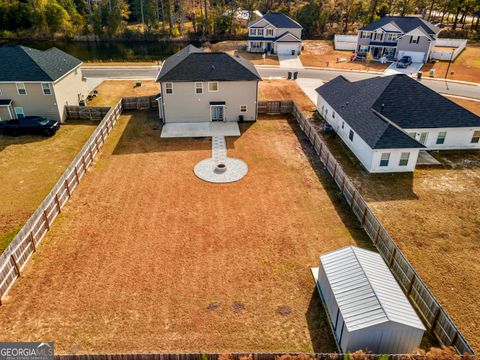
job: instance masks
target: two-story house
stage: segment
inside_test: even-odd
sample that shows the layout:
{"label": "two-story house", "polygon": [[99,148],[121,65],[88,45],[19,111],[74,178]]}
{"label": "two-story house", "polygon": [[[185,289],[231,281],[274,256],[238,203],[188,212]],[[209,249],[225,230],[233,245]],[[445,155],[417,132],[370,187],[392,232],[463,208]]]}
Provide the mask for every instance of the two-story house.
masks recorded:
{"label": "two-story house", "polygon": [[223,52],[205,52],[189,44],[188,46],[166,59],[156,79],[160,84],[161,94],[158,99],[160,117],[164,123],[197,123],[215,121],[255,121],[257,117],[258,82],[261,78],[253,64],[239,56],[232,56]]}
{"label": "two-story house", "polygon": [[393,60],[401,58],[403,56],[411,56],[413,62],[425,62],[429,59],[440,29],[437,27],[417,16],[386,16],[378,20],[359,29],[356,50],[357,55],[364,56],[368,53],[372,54],[373,59],[379,59],[384,57],[388,60]]}
{"label": "two-story house", "polygon": [[0,120],[8,120],[25,116],[45,116],[50,119],[63,122],[66,118],[66,105],[79,105],[79,101],[83,100],[87,94],[86,84],[82,79],[81,67],[82,61],[54,47],[47,50],[42,51],[19,45],[6,45],[0,47]]}
{"label": "two-story house", "polygon": [[406,75],[399,74],[388,76],[378,77],[352,82],[341,76],[337,77],[316,89],[318,95],[317,110],[333,128],[346,145],[350,149],[369,172],[377,173],[384,172],[414,172],[420,150],[480,150],[480,118],[471,112]]}
{"label": "two-story house", "polygon": [[250,22],[248,26],[248,40],[247,51],[251,52],[290,55],[300,54],[302,49],[302,41],[301,39],[302,27],[299,23],[282,13],[269,12],[260,18]]}

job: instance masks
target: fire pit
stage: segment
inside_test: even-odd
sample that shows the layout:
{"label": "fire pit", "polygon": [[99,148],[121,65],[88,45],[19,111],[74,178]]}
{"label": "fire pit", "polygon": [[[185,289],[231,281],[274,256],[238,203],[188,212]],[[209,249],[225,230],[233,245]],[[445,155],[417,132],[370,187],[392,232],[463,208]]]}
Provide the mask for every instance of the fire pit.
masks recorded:
{"label": "fire pit", "polygon": [[220,174],[220,173],[224,173],[227,169],[226,165],[224,163],[221,163],[217,164],[214,170],[214,172]]}

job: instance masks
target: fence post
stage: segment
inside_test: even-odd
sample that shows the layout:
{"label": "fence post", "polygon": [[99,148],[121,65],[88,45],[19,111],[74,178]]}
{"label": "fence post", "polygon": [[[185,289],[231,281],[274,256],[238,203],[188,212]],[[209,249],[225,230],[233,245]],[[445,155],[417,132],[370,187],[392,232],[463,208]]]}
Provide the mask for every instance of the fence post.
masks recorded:
{"label": "fence post", "polygon": [[77,164],[75,164],[74,169],[75,176],[77,183],[78,185],[79,183],[79,177],[78,173]]}
{"label": "fence post", "polygon": [[46,209],[44,209],[43,214],[47,229],[48,230],[50,230],[50,226],[48,218],[46,211]]}
{"label": "fence post", "polygon": [[334,166],[333,175],[332,175],[335,181],[336,172],[338,163],[336,162],[335,161]]}
{"label": "fence post", "polygon": [[391,268],[393,264],[397,249],[398,248],[394,247],[392,254],[389,261],[389,268]]}
{"label": "fence post", "polygon": [[87,169],[86,165],[85,154],[83,154],[82,157],[82,163],[84,170],[85,173]]}
{"label": "fence post", "polygon": [[65,185],[69,199],[71,196],[71,194],[70,189],[68,183],[68,178],[66,178],[65,181]]}
{"label": "fence post", "polygon": [[33,234],[33,231],[30,231],[29,237],[30,239],[33,251],[34,252],[36,252],[36,246]]}
{"label": "fence post", "polygon": [[378,240],[380,233],[380,225],[378,225],[375,235],[373,242],[376,247],[377,245]]}
{"label": "fence post", "polygon": [[341,193],[343,193],[346,180],[346,176],[344,172],[344,174],[343,179],[341,187]]}
{"label": "fence post", "polygon": [[412,274],[412,277],[409,284],[406,295],[407,297],[407,299],[410,295],[413,288],[414,283],[416,279],[416,275],[414,271]]}
{"label": "fence post", "polygon": [[362,216],[361,225],[363,226],[365,222],[367,211],[368,213],[368,207],[365,203],[365,209]]}
{"label": "fence post", "polygon": [[440,314],[440,306],[438,306],[434,314],[434,315],[431,326],[429,330],[430,333],[433,333],[435,327],[438,320],[438,318]]}
{"label": "fence post", "polygon": [[12,262],[16,272],[19,278],[21,276],[20,271],[20,270],[16,261],[13,254],[12,255],[11,253],[10,258]]}
{"label": "fence post", "polygon": [[58,211],[58,213],[61,213],[61,209],[59,200],[58,193],[55,194],[55,199]]}

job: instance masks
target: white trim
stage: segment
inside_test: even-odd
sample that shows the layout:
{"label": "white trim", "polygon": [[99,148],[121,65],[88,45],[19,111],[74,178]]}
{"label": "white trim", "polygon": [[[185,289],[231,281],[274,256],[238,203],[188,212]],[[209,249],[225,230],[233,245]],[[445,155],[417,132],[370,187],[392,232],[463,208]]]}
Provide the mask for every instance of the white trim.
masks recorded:
{"label": "white trim", "polygon": [[[41,85],[42,91],[44,96],[49,96],[53,95],[53,88],[52,83],[46,82],[45,82],[41,83]],[[49,94],[45,93],[45,89],[44,85],[48,85],[48,91],[50,92]]]}
{"label": "white trim", "polygon": [[[219,90],[219,82],[217,81],[211,81],[213,82],[208,82],[208,92],[218,92]],[[217,84],[217,89],[215,90],[210,90],[210,84],[212,84],[215,83]]]}
{"label": "white trim", "polygon": [[[25,83],[23,82],[16,82],[17,94],[20,95],[28,95],[28,93],[26,89]],[[20,89],[25,91],[25,93],[23,94],[20,93]],[[22,84],[23,86],[23,88],[20,88],[19,85]]]}
{"label": "white trim", "polygon": [[[225,109],[226,105],[210,105],[210,121],[225,121]],[[214,107],[221,107],[223,108],[222,113],[222,120],[213,120],[213,116],[212,109]]]}
{"label": "white trim", "polygon": [[79,69],[82,65],[83,63],[82,61],[79,65],[72,69],[68,72],[63,75],[57,79],[52,82],[55,84],[67,76],[72,72]]}
{"label": "white trim", "polygon": [[11,103],[9,107],[8,105],[8,110],[10,117],[10,119],[13,119],[14,118],[11,111]]}
{"label": "white trim", "polygon": [[21,109],[21,113],[23,116],[21,117],[25,117],[25,115],[24,108],[22,107],[14,107],[15,116],[18,120],[19,117],[18,116],[17,109]]}
{"label": "white trim", "polygon": [[[195,82],[194,87],[195,95],[200,95],[204,93],[203,88],[203,82]],[[201,92],[197,92],[197,89],[201,89]],[[199,87],[197,87],[197,83],[198,84],[202,85]]]}
{"label": "white trim", "polygon": [[2,89],[0,89],[0,97],[2,94]]}
{"label": "white trim", "polygon": [[[173,86],[173,82],[165,82],[165,94],[168,95],[173,95],[174,93]],[[171,85],[171,89],[168,89],[168,90],[172,90],[171,91],[170,93],[167,92],[167,86],[169,84]]]}

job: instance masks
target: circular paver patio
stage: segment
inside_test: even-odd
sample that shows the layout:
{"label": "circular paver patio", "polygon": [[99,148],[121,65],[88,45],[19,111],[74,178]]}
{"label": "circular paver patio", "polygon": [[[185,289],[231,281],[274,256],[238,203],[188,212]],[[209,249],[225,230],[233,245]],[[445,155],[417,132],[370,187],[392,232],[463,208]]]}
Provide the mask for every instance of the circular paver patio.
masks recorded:
{"label": "circular paver patio", "polygon": [[205,181],[215,183],[229,183],[237,181],[243,178],[248,172],[248,167],[246,163],[241,160],[233,158],[226,158],[221,162],[226,166],[222,173],[221,170],[217,169],[218,162],[212,158],[208,158],[199,162],[194,168],[194,172],[196,176]]}

